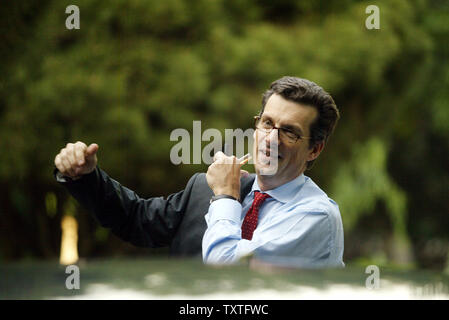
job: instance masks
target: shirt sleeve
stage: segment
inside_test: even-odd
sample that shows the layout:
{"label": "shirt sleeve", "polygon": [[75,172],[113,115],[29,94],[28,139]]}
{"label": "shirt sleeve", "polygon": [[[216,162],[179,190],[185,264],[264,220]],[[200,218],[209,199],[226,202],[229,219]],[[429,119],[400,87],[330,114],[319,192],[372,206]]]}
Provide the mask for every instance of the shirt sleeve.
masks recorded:
{"label": "shirt sleeve", "polygon": [[298,213],[298,219],[292,221],[289,229],[282,232],[277,232],[276,236],[274,235],[255,250],[255,256],[258,260],[275,265],[285,267],[316,268],[329,267],[335,266],[332,253],[335,248],[335,229],[332,225],[328,213],[324,211],[318,211],[312,210],[310,211]]}
{"label": "shirt sleeve", "polygon": [[202,245],[203,261],[206,263],[233,263],[236,259],[237,247],[239,243],[246,240],[241,238],[241,229],[240,220],[242,209],[241,203],[235,200],[229,199],[222,199],[214,201],[210,206],[209,210],[205,217],[207,225],[207,229],[204,235]]}

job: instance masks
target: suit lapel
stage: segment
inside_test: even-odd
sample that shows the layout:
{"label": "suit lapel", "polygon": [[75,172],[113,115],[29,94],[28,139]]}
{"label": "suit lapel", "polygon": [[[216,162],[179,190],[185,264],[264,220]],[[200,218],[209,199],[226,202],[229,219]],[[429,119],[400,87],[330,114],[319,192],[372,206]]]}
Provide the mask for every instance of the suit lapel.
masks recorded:
{"label": "suit lapel", "polygon": [[251,174],[247,177],[243,177],[241,180],[240,200],[242,202],[243,200],[251,190],[254,180],[256,176],[255,174]]}

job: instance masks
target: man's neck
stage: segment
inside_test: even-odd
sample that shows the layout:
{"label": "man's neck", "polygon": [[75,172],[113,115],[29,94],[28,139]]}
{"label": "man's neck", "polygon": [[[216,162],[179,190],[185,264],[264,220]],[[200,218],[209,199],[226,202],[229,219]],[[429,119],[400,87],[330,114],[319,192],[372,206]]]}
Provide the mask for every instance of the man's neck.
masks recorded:
{"label": "man's neck", "polygon": [[263,191],[272,190],[295,179],[303,173],[305,171],[300,171],[297,175],[293,175],[290,177],[282,179],[280,179],[274,175],[271,176],[267,175],[262,175],[258,174],[257,177],[257,182],[260,190]]}

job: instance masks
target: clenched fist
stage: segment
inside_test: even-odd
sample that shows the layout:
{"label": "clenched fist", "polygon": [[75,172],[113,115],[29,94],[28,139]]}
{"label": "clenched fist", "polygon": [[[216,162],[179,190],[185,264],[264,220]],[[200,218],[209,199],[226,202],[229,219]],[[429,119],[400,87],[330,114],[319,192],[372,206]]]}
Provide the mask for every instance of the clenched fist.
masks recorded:
{"label": "clenched fist", "polygon": [[56,156],[54,162],[56,167],[63,175],[71,177],[73,179],[77,179],[84,175],[92,172],[95,168],[97,164],[97,158],[96,154],[100,146],[94,143],[88,146],[84,143],[79,141],[75,143],[68,143],[65,148],[61,149],[60,153]]}
{"label": "clenched fist", "polygon": [[240,198],[240,177],[248,175],[247,171],[241,169],[246,160],[238,159],[234,156],[226,156],[223,152],[219,151],[214,156],[214,162],[209,167],[206,176],[207,183],[214,193],[216,195],[226,194],[238,199]]}

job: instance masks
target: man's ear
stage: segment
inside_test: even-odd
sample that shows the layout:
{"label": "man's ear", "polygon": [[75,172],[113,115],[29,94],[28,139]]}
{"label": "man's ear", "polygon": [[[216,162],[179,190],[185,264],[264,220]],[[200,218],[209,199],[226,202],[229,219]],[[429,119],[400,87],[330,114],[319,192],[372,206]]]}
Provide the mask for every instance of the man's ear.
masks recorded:
{"label": "man's ear", "polygon": [[311,161],[316,159],[320,154],[324,148],[325,142],[323,141],[315,143],[315,144],[313,148],[309,150],[309,154],[307,160],[307,161]]}

